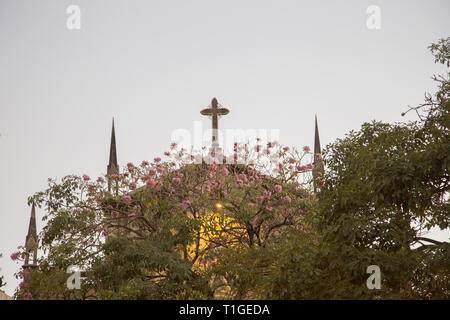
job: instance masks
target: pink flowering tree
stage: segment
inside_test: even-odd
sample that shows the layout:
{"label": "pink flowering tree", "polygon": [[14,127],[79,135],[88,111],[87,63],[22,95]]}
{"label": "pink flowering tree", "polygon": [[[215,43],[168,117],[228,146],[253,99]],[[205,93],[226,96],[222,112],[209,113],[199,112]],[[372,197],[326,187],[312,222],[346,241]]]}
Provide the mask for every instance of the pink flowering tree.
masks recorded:
{"label": "pink flowering tree", "polygon": [[[234,281],[239,272],[231,267],[237,263],[236,256],[247,257],[243,252],[261,252],[292,234],[313,234],[306,214],[314,208],[315,198],[310,191],[314,156],[306,146],[302,151],[281,146],[276,141],[263,145],[258,141],[256,145],[235,144],[233,155],[226,157],[218,152],[212,155],[206,149],[188,152],[172,144],[164,159],[156,158],[152,162],[144,161],[139,165],[128,163],[121,174],[93,179],[86,175],[68,175],[59,182],[49,179],[48,190],[37,193],[28,199],[46,211],[43,219],[47,223],[40,235],[40,248],[43,253],[38,266],[24,284],[30,288],[19,288],[18,296],[22,298],[27,291],[35,298],[68,298],[73,299],[102,298],[213,298],[218,296],[243,297],[254,292],[250,279],[245,290]],[[83,270],[83,281],[79,290],[67,288],[68,269],[71,265]],[[245,264],[255,260],[251,259],[239,265],[246,270]],[[14,258],[20,260],[24,254],[19,252]]]}

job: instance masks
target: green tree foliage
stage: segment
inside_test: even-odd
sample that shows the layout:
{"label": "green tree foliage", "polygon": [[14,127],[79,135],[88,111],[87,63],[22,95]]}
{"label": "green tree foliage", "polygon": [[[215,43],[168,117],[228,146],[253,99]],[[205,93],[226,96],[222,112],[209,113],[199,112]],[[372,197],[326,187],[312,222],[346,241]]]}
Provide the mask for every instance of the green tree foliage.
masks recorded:
{"label": "green tree foliage", "polygon": [[[419,121],[402,124],[391,124],[376,122],[363,124],[360,130],[351,132],[327,147],[326,158],[327,171],[324,177],[324,185],[318,196],[320,209],[317,218],[317,227],[322,238],[320,242],[307,245],[302,241],[294,241],[283,249],[282,258],[272,280],[272,290],[268,292],[270,298],[363,298],[406,299],[410,298],[445,299],[450,296],[450,246],[448,242],[441,242],[425,237],[426,231],[434,227],[449,228],[449,160],[450,154],[449,123],[449,72],[444,75],[434,77],[438,84],[436,95],[427,94],[425,103],[409,110],[417,111]],[[383,277],[381,290],[367,290],[366,285],[366,268],[370,265],[379,265]],[[449,67],[450,37],[430,47],[437,61]]]}

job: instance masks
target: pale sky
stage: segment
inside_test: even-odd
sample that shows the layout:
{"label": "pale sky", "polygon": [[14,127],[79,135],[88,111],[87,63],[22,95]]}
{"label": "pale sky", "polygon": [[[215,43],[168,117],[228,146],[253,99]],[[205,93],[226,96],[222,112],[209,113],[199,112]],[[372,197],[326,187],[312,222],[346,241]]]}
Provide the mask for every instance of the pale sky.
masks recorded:
{"label": "pale sky", "polygon": [[[105,173],[108,159],[111,118],[115,117],[119,164],[152,159],[167,150],[172,132],[183,127],[192,132],[195,121],[201,120],[205,129],[211,124],[199,112],[215,97],[232,111],[219,122],[222,129],[278,129],[281,144],[300,147],[313,144],[314,114],[318,116],[322,146],[374,119],[389,122],[404,121],[400,114],[410,105],[422,103],[424,91],[434,91],[435,85],[429,77],[444,70],[435,64],[426,46],[438,39],[450,36],[449,0],[411,1],[373,1],[201,0],[122,0],[0,0],[0,253],[0,275],[4,275],[8,284],[5,290],[11,296],[18,283],[12,275],[20,268],[8,257],[25,241],[30,211],[26,201],[28,196],[46,188],[47,177],[58,178],[73,173],[95,177]],[[66,26],[68,5],[77,5],[81,10],[81,30],[69,30]],[[377,5],[381,10],[381,30],[369,30],[366,25],[368,5]],[[449,231],[431,233],[435,239],[448,240]],[[37,219],[42,218],[42,212],[37,210]]]}

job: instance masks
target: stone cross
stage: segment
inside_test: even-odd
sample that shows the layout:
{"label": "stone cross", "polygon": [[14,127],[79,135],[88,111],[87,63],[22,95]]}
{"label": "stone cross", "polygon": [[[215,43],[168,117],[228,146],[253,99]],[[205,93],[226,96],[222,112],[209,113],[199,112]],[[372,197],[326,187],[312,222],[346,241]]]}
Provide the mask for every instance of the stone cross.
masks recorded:
{"label": "stone cross", "polygon": [[202,115],[211,116],[212,118],[212,144],[213,148],[219,147],[218,146],[218,116],[225,115],[229,113],[229,110],[226,108],[219,108],[219,105],[216,98],[213,98],[210,107],[202,110],[201,113]]}

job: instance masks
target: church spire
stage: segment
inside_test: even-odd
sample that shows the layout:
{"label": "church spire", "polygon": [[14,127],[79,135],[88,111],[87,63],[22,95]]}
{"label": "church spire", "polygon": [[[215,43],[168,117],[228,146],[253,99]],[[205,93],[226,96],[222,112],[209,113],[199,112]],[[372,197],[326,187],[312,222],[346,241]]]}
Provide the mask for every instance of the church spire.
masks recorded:
{"label": "church spire", "polygon": [[[114,175],[118,175],[119,173],[119,168],[117,160],[116,142],[115,133],[114,119],[113,117],[112,124],[112,128],[111,137],[110,148],[109,163],[107,167],[107,176]],[[111,191],[111,185],[109,180],[108,183],[108,190]]]}
{"label": "church spire", "polygon": [[320,140],[318,127],[317,114],[315,117],[315,133],[314,150],[314,154],[321,154],[321,151]]}
{"label": "church spire", "polygon": [[322,158],[322,154],[321,150],[319,132],[318,126],[317,115],[315,117],[315,130],[314,151],[314,166],[313,175],[314,183],[313,181],[314,192],[316,193],[319,187],[318,185],[320,185],[317,181],[318,178],[322,179],[324,172],[324,166]]}
{"label": "church spire", "polygon": [[[28,267],[37,266],[37,255],[38,241],[36,224],[35,205],[33,202],[32,206],[28,232],[25,243],[25,257],[24,268]],[[33,254],[33,259],[32,263],[30,263],[30,253]]]}

